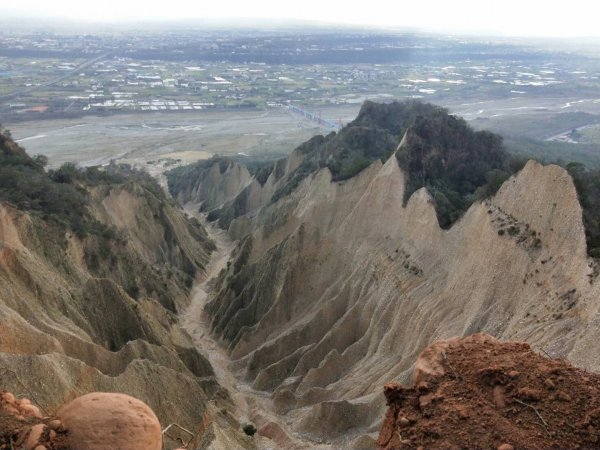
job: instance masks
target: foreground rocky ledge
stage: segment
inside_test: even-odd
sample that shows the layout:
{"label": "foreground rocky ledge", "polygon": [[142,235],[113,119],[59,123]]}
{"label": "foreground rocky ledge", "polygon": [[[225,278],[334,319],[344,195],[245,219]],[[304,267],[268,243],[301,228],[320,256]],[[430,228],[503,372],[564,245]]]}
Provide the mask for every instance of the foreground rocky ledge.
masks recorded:
{"label": "foreground rocky ledge", "polygon": [[26,399],[18,399],[11,393],[3,390],[0,397],[0,448],[16,448],[24,450],[65,450],[74,449],[87,450],[112,449],[145,450],[162,450],[162,436],[160,424],[155,414],[146,404],[135,398],[119,393],[92,393],[77,398],[60,408],[54,417],[43,417],[39,408]]}
{"label": "foreground rocky ledge", "polygon": [[574,367],[565,360],[551,359],[534,352],[526,342],[501,342],[488,335],[480,333],[467,337],[435,342],[421,353],[416,363],[411,387],[405,387],[393,382],[384,387],[388,408],[377,443],[379,449],[408,449],[420,447],[430,449],[495,448],[499,450],[552,448],[569,449],[598,448],[600,425],[600,376]]}
{"label": "foreground rocky ledge", "polygon": [[253,438],[241,432],[242,425],[224,409],[217,410],[216,404],[209,404],[199,425],[191,431],[173,423],[163,429],[154,411],[139,399],[120,393],[95,392],[78,397],[64,405],[53,415],[44,415],[48,412],[35,405],[27,398],[19,398],[5,390],[0,390],[0,449],[37,450],[157,450],[174,448],[173,441],[184,446],[175,450],[212,448],[225,449],[254,450],[256,446]]}

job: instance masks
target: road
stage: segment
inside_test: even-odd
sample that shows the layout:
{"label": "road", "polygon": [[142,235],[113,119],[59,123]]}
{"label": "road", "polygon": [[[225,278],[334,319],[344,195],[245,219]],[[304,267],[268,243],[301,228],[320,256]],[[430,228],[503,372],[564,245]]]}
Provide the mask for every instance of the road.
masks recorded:
{"label": "road", "polygon": [[[599,124],[597,122],[593,122],[593,123],[570,129],[562,132],[558,134],[552,136],[545,139],[545,141],[553,141],[558,140],[562,137],[572,132],[573,130],[578,131],[591,127],[596,126]],[[567,142],[578,143],[578,142],[574,140],[570,140]]]}
{"label": "road", "polygon": [[53,85],[71,77],[79,73],[83,70],[104,59],[109,56],[108,52],[103,54],[85,62],[81,64],[72,70],[65,74],[53,79],[35,86],[32,86],[22,90],[16,91],[6,95],[0,96],[0,103],[11,99],[18,98],[18,97],[32,92],[43,87],[47,87]]}

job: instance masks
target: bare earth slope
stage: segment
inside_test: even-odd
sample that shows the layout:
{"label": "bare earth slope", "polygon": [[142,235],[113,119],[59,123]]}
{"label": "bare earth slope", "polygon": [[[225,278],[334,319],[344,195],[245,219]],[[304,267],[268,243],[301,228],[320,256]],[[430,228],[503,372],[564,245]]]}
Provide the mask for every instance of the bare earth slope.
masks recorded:
{"label": "bare earth slope", "polygon": [[252,182],[252,177],[245,166],[238,164],[233,160],[228,158],[214,158],[210,160],[201,161],[192,165],[179,168],[175,171],[176,175],[169,180],[172,188],[177,185],[177,197],[184,204],[191,199],[201,199],[201,208],[207,211],[231,201],[245,188]]}
{"label": "bare earth slope", "polygon": [[412,386],[406,387],[391,382],[385,386],[385,395],[389,407],[377,442],[379,449],[393,450],[422,448],[439,449],[480,448],[500,449],[587,449],[598,448],[598,428],[600,415],[600,376],[574,367],[565,360],[547,358],[535,352],[525,342],[500,342],[486,334],[476,334],[468,337],[436,342],[422,352],[416,363]]}
{"label": "bare earth slope", "polygon": [[598,341],[598,300],[600,291],[592,261],[587,258],[581,212],[572,180],[562,168],[530,162],[519,174],[509,179],[491,200],[473,205],[449,231],[440,229],[430,196],[425,189],[417,190],[403,206],[405,177],[394,156],[384,164],[376,162],[349,180],[333,183],[328,169],[321,169],[302,180],[294,191],[274,202],[264,202],[230,224],[229,231],[235,236],[244,236],[232,263],[219,279],[219,292],[207,306],[214,330],[255,388],[272,392],[276,404],[298,431],[315,439],[342,442],[378,429],[384,403],[379,388],[391,379],[406,380],[420,351],[434,340],[483,331],[500,338],[524,340],[554,356],[567,357],[578,365],[598,371],[600,363],[592,343]]}
{"label": "bare earth slope", "polygon": [[43,219],[0,202],[0,363],[1,386],[14,392],[33,393],[33,399],[48,414],[75,397],[93,391],[123,392],[143,400],[151,406],[163,424],[175,422],[192,429],[200,422],[207,399],[226,395],[214,379],[214,373],[207,360],[198,353],[188,335],[178,326],[177,315],[189,303],[189,289],[196,275],[207,263],[213,246],[200,224],[187,219],[171,200],[142,183],[132,181],[114,185],[103,184],[87,188],[91,196],[91,213],[103,223],[114,228],[117,237],[109,239],[92,235],[81,238],[70,232],[64,233]]}

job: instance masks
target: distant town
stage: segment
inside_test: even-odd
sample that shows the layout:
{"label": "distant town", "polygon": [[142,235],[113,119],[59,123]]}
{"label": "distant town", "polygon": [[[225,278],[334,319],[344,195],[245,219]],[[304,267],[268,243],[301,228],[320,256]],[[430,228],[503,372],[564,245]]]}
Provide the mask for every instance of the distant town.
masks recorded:
{"label": "distant town", "polygon": [[[564,97],[575,91],[583,100],[595,101],[600,83],[600,66],[596,60],[568,53],[546,57],[550,51],[511,43],[411,35],[356,32],[306,33],[283,31],[265,33],[216,31],[202,32],[192,30],[179,32],[106,34],[5,33],[0,36],[0,120],[9,120],[127,112],[178,111],[194,111],[213,108],[289,108],[320,121],[318,109],[328,105],[360,104],[366,99],[420,98],[438,102],[448,102],[455,98],[463,100],[545,96]],[[336,121],[323,124],[335,128]]]}

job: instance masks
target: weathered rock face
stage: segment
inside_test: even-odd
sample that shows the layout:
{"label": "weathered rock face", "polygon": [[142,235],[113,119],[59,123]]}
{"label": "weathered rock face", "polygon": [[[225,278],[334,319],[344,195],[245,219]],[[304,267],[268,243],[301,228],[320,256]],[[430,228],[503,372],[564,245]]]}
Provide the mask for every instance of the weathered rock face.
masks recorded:
{"label": "weathered rock face", "polygon": [[82,394],[95,391],[124,392],[136,396],[154,408],[161,420],[193,428],[201,418],[206,400],[220,391],[209,363],[196,350],[188,335],[177,326],[177,313],[188,304],[189,289],[197,271],[203,270],[213,246],[200,224],[187,219],[175,204],[156,191],[136,182],[91,187],[91,213],[103,223],[114,228],[116,237],[90,236],[80,238],[70,233],[66,234],[47,221],[17,210],[6,204],[0,204],[0,365],[4,370],[2,377],[3,387],[20,392],[25,388],[35,393],[39,404],[49,411]]}
{"label": "weathered rock face", "polygon": [[182,204],[189,203],[199,205],[200,210],[208,213],[208,219],[218,221],[219,226],[225,229],[229,228],[230,234],[236,238],[243,237],[248,231],[249,223],[245,220],[246,216],[251,217],[267,204],[290,183],[305,158],[305,144],[292,152],[288,158],[279,161],[271,167],[262,168],[253,178],[243,165],[229,160],[204,161],[194,166],[182,167],[167,173],[170,191]]}
{"label": "weathered rock face", "polygon": [[482,331],[501,338],[524,340],[554,356],[567,357],[575,363],[598,371],[598,359],[591,344],[599,339],[597,322],[600,288],[587,257],[581,211],[572,181],[562,168],[530,162],[517,175],[509,179],[492,199],[473,205],[449,231],[440,229],[430,196],[425,189],[417,190],[404,205],[405,176],[393,156],[384,164],[376,162],[356,176],[343,182],[332,182],[328,169],[322,169],[305,178],[291,193],[231,222],[230,231],[239,236],[241,230],[249,230],[228,270],[219,280],[218,293],[207,309],[213,320],[214,331],[223,341],[256,389],[272,391],[276,406],[296,422],[298,430],[325,439],[340,439],[359,430],[376,430],[384,409],[379,387],[391,379],[407,380],[419,352],[436,339]]}
{"label": "weathered rock face", "polygon": [[389,383],[384,387],[388,408],[377,443],[379,449],[407,449],[420,447],[436,449],[461,448],[496,448],[500,450],[515,448],[531,449],[544,448],[596,448],[598,444],[597,430],[600,404],[600,375],[575,368],[563,359],[550,359],[535,352],[525,342],[501,342],[490,336],[481,333],[467,337],[435,342],[421,353],[416,361],[412,386],[405,387],[397,383]]}
{"label": "weathered rock face", "polygon": [[170,190],[177,196],[180,203],[197,202],[204,211],[208,211],[232,201],[235,197],[254,180],[246,167],[228,158],[222,158],[206,161],[202,161],[187,167],[178,168],[168,177]]}
{"label": "weathered rock face", "polygon": [[209,403],[200,423],[194,429],[195,435],[186,448],[193,449],[200,449],[223,450],[235,449],[244,450],[256,450],[257,447],[255,439],[241,432],[242,425],[226,409],[217,409],[213,403]]}

